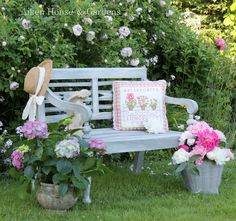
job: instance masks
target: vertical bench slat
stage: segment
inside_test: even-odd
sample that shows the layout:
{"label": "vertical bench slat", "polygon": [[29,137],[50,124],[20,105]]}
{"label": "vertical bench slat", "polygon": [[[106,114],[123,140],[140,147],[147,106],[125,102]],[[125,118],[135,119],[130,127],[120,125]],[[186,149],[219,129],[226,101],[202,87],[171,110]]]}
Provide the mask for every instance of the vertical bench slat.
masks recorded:
{"label": "vertical bench slat", "polygon": [[99,79],[95,78],[93,79],[92,80],[92,102],[93,110],[93,114],[95,114],[99,112],[99,108],[98,105],[99,107],[98,94],[98,80]]}

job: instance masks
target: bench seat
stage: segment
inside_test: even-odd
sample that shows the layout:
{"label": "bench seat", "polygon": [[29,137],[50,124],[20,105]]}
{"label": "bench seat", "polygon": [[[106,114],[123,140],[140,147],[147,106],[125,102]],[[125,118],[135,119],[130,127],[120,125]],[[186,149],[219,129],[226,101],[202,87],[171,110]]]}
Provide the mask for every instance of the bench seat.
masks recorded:
{"label": "bench seat", "polygon": [[107,153],[118,153],[133,152],[153,150],[163,149],[177,147],[179,142],[179,138],[182,132],[173,131],[169,131],[165,133],[161,134],[150,134],[145,131],[118,131],[111,128],[105,128],[101,129],[92,129],[90,133],[91,138],[96,139],[103,139],[107,146]]}

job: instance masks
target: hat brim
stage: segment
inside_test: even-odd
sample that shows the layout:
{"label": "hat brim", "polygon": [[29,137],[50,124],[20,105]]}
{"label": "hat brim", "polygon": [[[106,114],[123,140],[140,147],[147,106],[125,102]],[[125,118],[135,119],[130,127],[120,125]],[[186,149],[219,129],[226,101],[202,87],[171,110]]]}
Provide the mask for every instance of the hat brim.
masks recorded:
{"label": "hat brim", "polygon": [[47,89],[50,81],[52,71],[52,67],[53,63],[52,60],[48,59],[46,60],[45,60],[38,65],[38,67],[44,67],[45,69],[45,75],[44,82],[40,91],[38,95],[41,96],[45,96],[46,92]]}
{"label": "hat brim", "polygon": [[[36,67],[34,67],[30,69],[30,70],[26,75],[24,83],[24,89],[27,93],[31,94],[35,94],[36,88],[38,83],[39,69]],[[45,69],[45,76],[43,84],[41,88],[41,89],[37,95],[40,96],[45,96],[51,76],[53,62],[49,59],[45,60],[38,65],[38,67],[44,67]]]}

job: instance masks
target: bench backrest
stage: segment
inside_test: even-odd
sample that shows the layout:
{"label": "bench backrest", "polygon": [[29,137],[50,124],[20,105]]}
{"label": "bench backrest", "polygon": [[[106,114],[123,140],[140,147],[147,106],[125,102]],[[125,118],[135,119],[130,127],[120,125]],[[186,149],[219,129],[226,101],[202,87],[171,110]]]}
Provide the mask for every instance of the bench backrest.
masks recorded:
{"label": "bench backrest", "polygon": [[[87,89],[91,92],[91,96],[86,100],[86,104],[91,107],[92,113],[92,120],[97,120],[112,119],[112,85],[113,81],[120,80],[147,80],[147,70],[145,67],[131,68],[122,68],[67,68],[53,69],[51,79],[49,84],[49,88],[59,97],[63,100],[67,100],[75,90],[76,91],[83,89]],[[45,110],[46,120],[48,123],[57,121],[66,117],[66,114],[50,104],[50,102],[46,100],[45,103]]]}

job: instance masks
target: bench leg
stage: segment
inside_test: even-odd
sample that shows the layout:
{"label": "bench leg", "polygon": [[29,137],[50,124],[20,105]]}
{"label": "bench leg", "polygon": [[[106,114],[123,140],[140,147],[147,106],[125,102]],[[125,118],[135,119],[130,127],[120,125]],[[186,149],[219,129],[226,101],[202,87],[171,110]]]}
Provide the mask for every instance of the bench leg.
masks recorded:
{"label": "bench leg", "polygon": [[87,178],[89,179],[89,183],[85,191],[84,192],[83,199],[83,203],[88,204],[92,203],[91,202],[90,194],[91,184],[91,177]]}
{"label": "bench leg", "polygon": [[136,152],[135,157],[134,165],[133,170],[134,173],[137,174],[141,172],[144,159],[144,151],[140,152]]}

